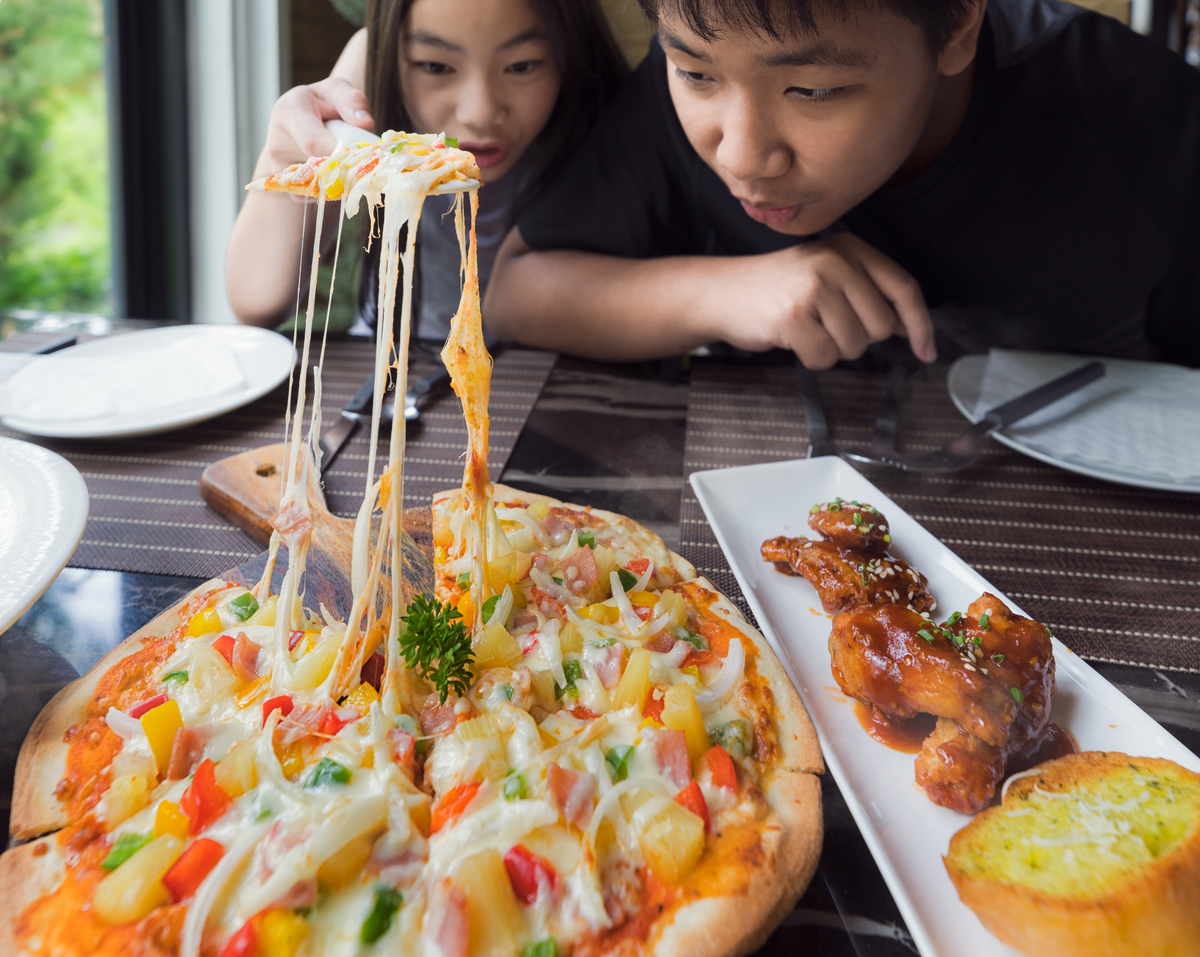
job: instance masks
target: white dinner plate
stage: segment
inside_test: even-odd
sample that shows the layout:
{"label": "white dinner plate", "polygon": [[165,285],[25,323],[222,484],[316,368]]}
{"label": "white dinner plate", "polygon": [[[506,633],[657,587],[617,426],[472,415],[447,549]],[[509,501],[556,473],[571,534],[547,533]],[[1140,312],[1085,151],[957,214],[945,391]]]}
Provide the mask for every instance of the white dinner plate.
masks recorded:
{"label": "white dinner plate", "polygon": [[[831,456],[693,473],[690,481],[737,579],[766,636],[788,670],[816,726],[824,756],[922,954],[926,957],[996,957],[1018,953],[994,938],[960,900],[942,864],[951,836],[970,821],[970,817],[934,805],[914,783],[914,755],[892,751],[867,735],[833,677],[827,645],[831,621],[806,579],[784,575],[760,558],[761,542],[778,535],[818,537],[806,525],[811,505],[838,498],[868,502],[887,516],[894,552],[926,575],[938,603],[938,621],[965,607],[986,589],[1019,611],[1018,607],[844,461]],[[1055,638],[1057,692],[1051,717],[1071,730],[1084,750],[1115,750],[1139,756],[1165,757],[1200,772],[1200,760],[1076,655]]]}
{"label": "white dinner plate", "polygon": [[[1171,491],[1200,492],[1200,475],[1172,473],[1157,460],[1172,452],[1167,444],[1182,440],[1178,431],[1173,438],[1152,443],[1123,468],[1102,455],[1103,441],[1098,441],[1093,449],[1080,454],[1066,453],[1056,446],[1053,437],[1025,428],[1038,414],[1011,427],[991,433],[997,441],[1034,459],[1083,475],[1120,484]],[[957,360],[950,368],[947,379],[947,390],[957,409],[973,423],[980,421],[977,407],[988,364],[989,355],[968,355]],[[1082,408],[1081,426],[1117,435],[1140,431],[1145,408],[1136,408],[1122,401],[1115,391],[1105,404]],[[1169,368],[1161,364],[1104,359],[1111,372],[1117,367],[1126,372],[1144,367],[1144,376]],[[1085,401],[1089,393],[1101,392],[1110,387],[1112,375],[1089,386],[1071,401]],[[1179,423],[1178,414],[1167,402],[1159,414],[1161,421]],[[1069,367],[1082,365],[1086,356],[1070,362]],[[1182,436],[1183,442],[1194,443],[1194,428],[1193,434]],[[1065,406],[1048,406],[1047,415]],[[1200,395],[1194,395],[1194,402],[1200,403]],[[1045,381],[1055,376],[1049,373]]]}
{"label": "white dinner plate", "polygon": [[273,331],[251,327],[194,324],[150,329],[100,338],[29,362],[3,385],[3,424],[14,430],[45,437],[98,439],[147,435],[187,426],[226,413],[265,395],[287,378],[295,359],[291,340]]}
{"label": "white dinner plate", "polygon": [[88,490],[79,472],[65,459],[53,452],[27,442],[0,436],[0,634],[4,631],[34,603],[57,576],[74,552],[83,534],[89,511]]}

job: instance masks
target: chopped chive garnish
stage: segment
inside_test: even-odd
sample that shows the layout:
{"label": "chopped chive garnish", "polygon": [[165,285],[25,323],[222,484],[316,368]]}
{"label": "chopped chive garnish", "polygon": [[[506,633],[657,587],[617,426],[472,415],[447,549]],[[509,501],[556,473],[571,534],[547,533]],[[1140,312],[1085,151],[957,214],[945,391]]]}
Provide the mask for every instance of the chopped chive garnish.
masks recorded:
{"label": "chopped chive garnish", "polygon": [[955,610],[949,617],[946,622],[946,626],[952,626],[959,621],[962,617],[961,613]]}
{"label": "chopped chive garnish", "polygon": [[935,636],[925,629],[920,629],[917,633],[920,637],[924,638],[927,642],[931,643],[935,640]]}
{"label": "chopped chive garnish", "polygon": [[975,636],[972,638],[972,642],[976,647],[980,647],[982,644],[982,640],[979,636]]}
{"label": "chopped chive garnish", "polygon": [[175,671],[164,676],[164,681],[174,681],[182,683],[186,683],[188,680],[188,671]]}
{"label": "chopped chive garnish", "polygon": [[1005,655],[1000,653],[995,654],[991,655],[991,660],[996,664],[1002,664],[1005,659]]}
{"label": "chopped chive garnish", "polygon": [[856,511],[853,515],[853,521],[855,525],[861,525],[863,520],[861,514]]}
{"label": "chopped chive garnish", "polygon": [[990,618],[990,612],[984,612],[979,619],[980,626],[986,630],[990,630],[989,620]]}
{"label": "chopped chive garnish", "polygon": [[960,635],[951,633],[949,636],[953,643],[957,647],[962,647],[966,640]]}
{"label": "chopped chive garnish", "polygon": [[1017,703],[1022,703],[1024,700],[1024,696],[1021,690],[1016,687],[1010,687],[1010,694],[1013,700]]}

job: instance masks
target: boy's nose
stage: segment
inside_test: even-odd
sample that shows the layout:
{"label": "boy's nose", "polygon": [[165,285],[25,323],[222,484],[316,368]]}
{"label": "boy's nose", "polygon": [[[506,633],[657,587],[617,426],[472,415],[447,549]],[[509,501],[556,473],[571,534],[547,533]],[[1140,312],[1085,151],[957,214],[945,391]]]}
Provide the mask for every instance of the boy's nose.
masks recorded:
{"label": "boy's nose", "polygon": [[460,87],[457,108],[457,118],[464,127],[478,129],[485,129],[499,122],[504,111],[503,104],[493,88],[487,76],[480,72],[466,76]]}
{"label": "boy's nose", "polygon": [[786,173],[792,162],[791,152],[776,135],[772,119],[743,99],[733,100],[720,116],[720,141],[716,153],[716,161],[732,176],[741,181],[776,178]]}

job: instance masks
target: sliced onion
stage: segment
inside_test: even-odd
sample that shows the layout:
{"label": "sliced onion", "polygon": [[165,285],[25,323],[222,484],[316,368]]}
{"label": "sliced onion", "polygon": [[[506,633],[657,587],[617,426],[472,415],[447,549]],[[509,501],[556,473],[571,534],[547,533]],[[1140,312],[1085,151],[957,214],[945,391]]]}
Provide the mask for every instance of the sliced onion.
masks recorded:
{"label": "sliced onion", "polygon": [[490,624],[494,622],[507,627],[507,622],[513,608],[514,600],[511,585],[506,585],[503,592],[497,602],[487,623]]}
{"label": "sliced onion", "polygon": [[524,509],[499,507],[495,509],[498,519],[517,522],[529,530],[538,543],[545,548],[551,548],[554,543],[542,524],[537,518]]}
{"label": "sliced onion", "polygon": [[701,707],[715,705],[731,691],[741,679],[744,672],[745,662],[745,652],[739,639],[731,638],[729,643],[722,670],[712,683],[698,690],[695,695],[696,701]]}
{"label": "sliced onion", "polygon": [[210,911],[230,877],[252,851],[271,826],[269,822],[258,825],[242,836],[222,858],[199,886],[191,903],[188,908],[181,934],[179,957],[199,957],[202,937]]}
{"label": "sliced onion", "polygon": [[564,586],[556,583],[550,575],[534,566],[530,570],[530,578],[539,589],[564,605],[579,606],[586,601],[575,595]]}
{"label": "sliced onion", "polygon": [[[622,795],[637,790],[646,790],[656,794],[668,795],[666,785],[658,778],[647,776],[639,776],[617,783],[606,792],[597,804],[585,833],[589,847],[594,847],[597,833],[601,823],[615,809],[620,810],[619,800]],[[625,823],[623,814],[615,821],[624,827]]]}
{"label": "sliced onion", "polygon": [[144,733],[140,721],[111,706],[105,716],[105,721],[111,730],[124,740],[129,740]]}
{"label": "sliced onion", "polygon": [[655,573],[655,566],[653,561],[648,560],[648,564],[646,569],[635,584],[631,590],[634,591],[644,591]]}
{"label": "sliced onion", "polygon": [[638,636],[643,623],[633,610],[632,605],[621,582],[617,571],[611,571],[610,576],[610,585],[613,597],[620,612],[621,619],[632,636]]}
{"label": "sliced onion", "polygon": [[664,666],[676,669],[681,667],[683,662],[691,651],[693,650],[693,646],[686,641],[676,640],[670,651],[663,653],[660,661]]}

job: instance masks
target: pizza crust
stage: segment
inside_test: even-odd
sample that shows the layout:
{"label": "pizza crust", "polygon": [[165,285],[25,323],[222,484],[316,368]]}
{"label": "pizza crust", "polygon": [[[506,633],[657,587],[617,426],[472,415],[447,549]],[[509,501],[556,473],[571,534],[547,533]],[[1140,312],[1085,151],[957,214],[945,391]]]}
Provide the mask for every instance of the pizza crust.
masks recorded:
{"label": "pizza crust", "polygon": [[[621,529],[634,541],[645,556],[651,559],[657,568],[670,568],[679,581],[695,580],[697,572],[693,565],[680,555],[668,548],[659,536],[639,523],[625,516],[605,510],[566,502],[547,496],[522,490],[497,483],[493,487],[493,501],[520,502],[526,505],[541,501],[552,507],[562,507],[589,513],[601,519],[613,527]],[[453,499],[459,495],[461,490],[456,488],[436,493],[433,497],[431,512],[435,513],[453,504]]]}
{"label": "pizza crust", "polygon": [[52,837],[47,837],[9,850],[0,856],[0,898],[4,903],[4,919],[0,919],[0,953],[10,957],[34,957],[28,950],[19,949],[15,934],[19,916],[26,907],[41,897],[51,893],[61,885],[65,875],[65,864],[59,841]]}
{"label": "pizza crust", "polygon": [[21,748],[16,765],[10,823],[12,841],[22,842],[60,829],[72,823],[64,806],[55,793],[59,781],[65,776],[69,746],[63,736],[69,728],[85,719],[89,702],[102,678],[118,662],[139,650],[146,639],[166,635],[183,622],[181,613],[195,596],[228,585],[223,579],[213,578],[198,587],[112,649],[85,674],[59,691],[43,709],[35,720]]}

